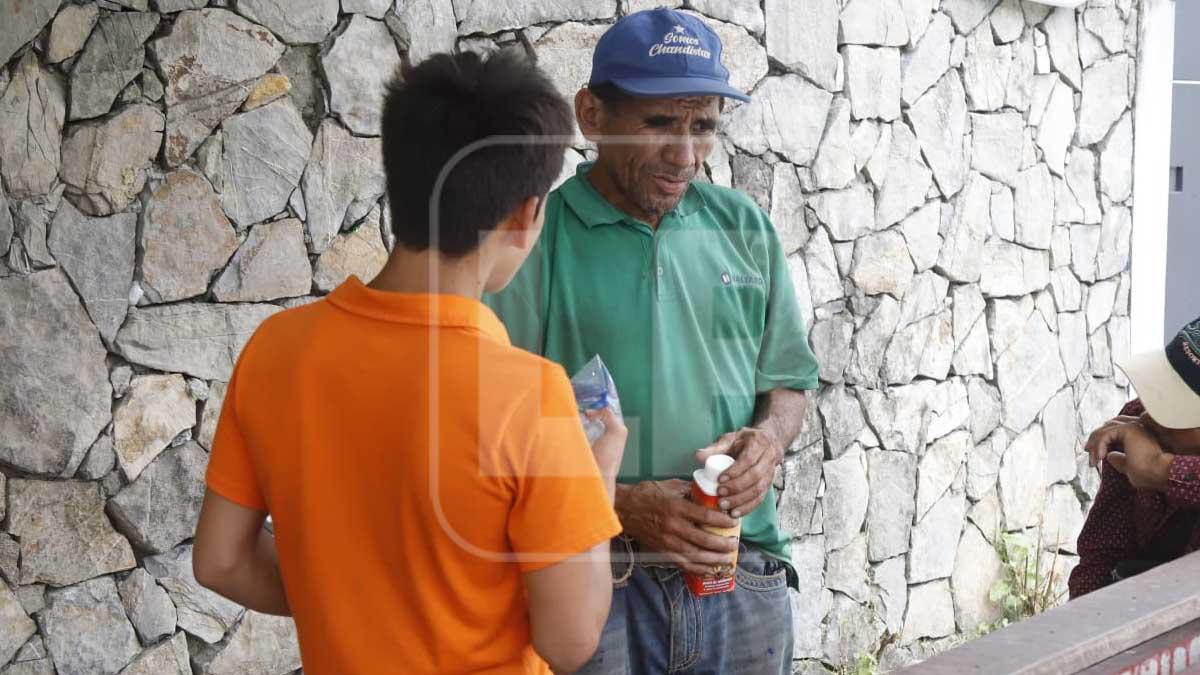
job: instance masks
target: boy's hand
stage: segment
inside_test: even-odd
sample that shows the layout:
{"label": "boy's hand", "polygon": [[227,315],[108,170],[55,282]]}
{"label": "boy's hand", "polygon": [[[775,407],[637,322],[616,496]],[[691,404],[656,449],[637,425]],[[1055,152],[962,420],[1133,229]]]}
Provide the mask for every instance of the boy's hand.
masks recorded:
{"label": "boy's hand", "polygon": [[1085,446],[1088,453],[1090,466],[1099,468],[1107,454],[1111,451],[1120,451],[1119,444],[1114,446],[1111,437],[1110,430],[1115,427],[1128,424],[1137,424],[1141,418],[1134,416],[1118,416],[1106,422],[1090,434]]}
{"label": "boy's hand", "polygon": [[[1116,470],[1125,475],[1135,488],[1152,490],[1161,492],[1165,491],[1169,478],[1169,468],[1174,455],[1164,452],[1159,442],[1140,424],[1126,423],[1103,427],[1093,434],[1097,441],[1107,460]],[[1114,446],[1120,446],[1120,450],[1108,450]]]}
{"label": "boy's hand", "polygon": [[655,482],[651,481],[623,487],[617,508],[625,534],[634,538],[645,551],[662,554],[664,563],[676,565],[686,572],[702,576],[712,574],[714,566],[729,563],[738,546],[736,538],[718,536],[701,529],[702,525],[718,528],[732,528],[737,526],[737,521],[722,512],[699,505],[687,499],[691,483],[675,479]]}
{"label": "boy's hand", "polygon": [[591,420],[604,423],[605,432],[591,446],[602,476],[608,481],[614,480],[619,471],[622,460],[628,433],[627,429],[622,420],[614,413],[610,407],[585,411],[585,415]]}
{"label": "boy's hand", "polygon": [[776,468],[783,460],[784,448],[777,438],[768,431],[754,427],[745,427],[739,430],[722,435],[712,444],[696,452],[696,459],[702,463],[710,456],[716,454],[727,454],[736,458],[735,463],[721,475],[719,493],[721,497],[720,507],[736,518],[747,515],[761,504],[773,482]]}

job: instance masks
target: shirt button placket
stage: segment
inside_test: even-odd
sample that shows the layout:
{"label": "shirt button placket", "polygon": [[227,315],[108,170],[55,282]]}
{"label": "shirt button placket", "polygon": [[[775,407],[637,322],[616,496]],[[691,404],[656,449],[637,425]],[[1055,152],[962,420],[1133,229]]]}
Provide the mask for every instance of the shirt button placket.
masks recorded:
{"label": "shirt button placket", "polygon": [[656,301],[660,300],[661,296],[661,287],[663,270],[660,259],[659,242],[659,237],[656,231],[653,238],[653,251],[650,274],[654,289],[654,296]]}
{"label": "shirt button placket", "polygon": [[659,227],[654,234],[654,248],[653,275],[655,278],[656,300],[661,300],[662,287],[666,283],[665,270],[668,262],[665,258],[664,247],[666,234],[663,230],[664,222],[660,221]]}

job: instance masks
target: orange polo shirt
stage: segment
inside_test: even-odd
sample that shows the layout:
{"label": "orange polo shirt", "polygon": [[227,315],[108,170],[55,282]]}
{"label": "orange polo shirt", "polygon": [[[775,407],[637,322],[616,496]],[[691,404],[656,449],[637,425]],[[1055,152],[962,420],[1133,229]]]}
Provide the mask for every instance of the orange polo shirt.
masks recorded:
{"label": "orange polo shirt", "polygon": [[284,587],[297,625],[304,670],[310,675],[421,673],[550,673],[533,649],[522,575],[586,550],[621,531],[578,418],[569,381],[560,366],[510,345],[504,326],[484,304],[461,296],[386,293],[369,289],[353,276],[322,301],[276,314],[261,325],[243,351],[229,383],[207,473],[208,487],[229,500],[272,515]]}

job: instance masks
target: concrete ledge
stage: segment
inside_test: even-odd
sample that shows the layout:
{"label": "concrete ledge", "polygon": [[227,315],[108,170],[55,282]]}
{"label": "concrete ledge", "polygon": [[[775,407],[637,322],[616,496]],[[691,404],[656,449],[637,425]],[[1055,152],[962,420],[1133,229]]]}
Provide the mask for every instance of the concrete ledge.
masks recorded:
{"label": "concrete ledge", "polygon": [[1192,554],[1086,596],[1040,615],[988,635],[896,672],[915,675],[1059,675],[1081,671],[1194,620],[1200,617],[1200,555]]}
{"label": "concrete ledge", "polygon": [[1160,675],[1179,675],[1197,672],[1191,669],[1200,665],[1200,620],[1191,622],[1114,656],[1079,673],[1076,675],[1142,675],[1146,673],[1156,673]]}

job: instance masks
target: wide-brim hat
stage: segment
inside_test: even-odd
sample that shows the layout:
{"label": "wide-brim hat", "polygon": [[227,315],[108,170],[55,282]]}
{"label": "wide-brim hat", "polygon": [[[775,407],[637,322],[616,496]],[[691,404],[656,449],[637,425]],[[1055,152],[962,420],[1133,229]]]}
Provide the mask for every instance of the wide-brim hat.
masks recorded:
{"label": "wide-brim hat", "polygon": [[1171,429],[1200,428],[1200,318],[1180,330],[1176,337],[1161,350],[1136,354],[1118,362],[1117,366],[1124,372],[1136,391],[1147,412],[1162,426]]}

